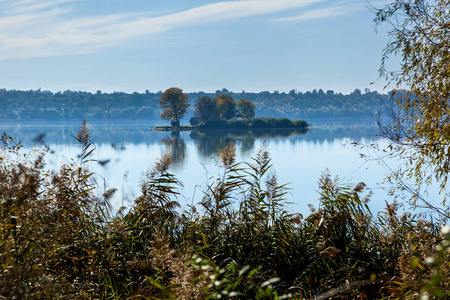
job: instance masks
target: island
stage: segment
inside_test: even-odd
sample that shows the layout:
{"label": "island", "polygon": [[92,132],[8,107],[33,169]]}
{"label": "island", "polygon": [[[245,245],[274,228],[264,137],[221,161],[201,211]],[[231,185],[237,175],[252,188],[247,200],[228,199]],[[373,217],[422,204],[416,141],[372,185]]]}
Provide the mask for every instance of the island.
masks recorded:
{"label": "island", "polygon": [[228,94],[220,94],[215,97],[203,96],[196,100],[194,111],[194,117],[190,119],[190,125],[180,125],[180,121],[186,113],[189,106],[188,97],[180,88],[173,87],[166,90],[163,94],[160,101],[160,107],[164,110],[160,117],[171,122],[171,126],[158,126],[153,128],[153,130],[162,131],[186,131],[212,129],[300,129],[305,130],[310,126],[305,120],[291,120],[287,118],[263,117],[256,117],[255,109],[256,105],[251,101],[244,99],[236,101]]}
{"label": "island", "polygon": [[296,129],[308,129],[310,125],[304,120],[291,120],[287,118],[260,117],[256,118],[238,119],[237,118],[228,120],[220,119],[214,119],[198,122],[193,117],[191,120],[191,125],[169,126],[157,126],[152,128],[153,130],[160,131],[190,131],[197,130],[220,129]]}

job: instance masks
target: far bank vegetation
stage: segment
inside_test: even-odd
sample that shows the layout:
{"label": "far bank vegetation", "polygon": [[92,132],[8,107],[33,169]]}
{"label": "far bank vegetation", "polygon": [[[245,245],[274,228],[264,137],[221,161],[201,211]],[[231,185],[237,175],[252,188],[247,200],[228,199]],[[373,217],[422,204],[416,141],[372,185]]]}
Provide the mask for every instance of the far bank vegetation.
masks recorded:
{"label": "far bank vegetation", "polygon": [[[94,93],[82,91],[74,91],[70,90],[53,92],[39,89],[25,91],[0,89],[0,120],[80,120],[121,120],[158,121],[162,112],[159,103],[164,91],[154,92],[146,91],[142,93],[107,92],[98,91]],[[254,103],[256,116],[296,119],[307,119],[329,117],[370,117],[380,108],[380,104],[389,98],[390,94],[381,94],[375,91],[356,89],[347,95],[329,90],[325,91],[321,89],[303,92],[292,90],[288,92],[270,91],[252,92],[233,92],[224,88],[211,93],[201,91],[188,93],[190,106],[187,110],[184,120],[189,120],[194,114],[194,107],[197,100],[205,96],[214,98],[221,94],[228,95],[235,99],[245,99]]]}

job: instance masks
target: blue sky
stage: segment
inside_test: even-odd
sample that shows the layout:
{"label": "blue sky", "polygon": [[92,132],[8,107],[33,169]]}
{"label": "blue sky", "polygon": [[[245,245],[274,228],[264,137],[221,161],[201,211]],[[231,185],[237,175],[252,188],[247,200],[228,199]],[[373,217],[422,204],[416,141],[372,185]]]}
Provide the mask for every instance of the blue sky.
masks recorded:
{"label": "blue sky", "polygon": [[[238,1],[170,0],[0,0],[0,87],[8,89],[41,89],[54,91],[63,90],[143,92],[149,90],[154,92],[175,86],[187,91],[213,92],[218,89],[226,88],[232,91],[287,91],[294,89],[301,91],[320,89],[348,93],[356,88],[382,91],[386,82],[377,79],[381,53],[388,39],[385,30],[374,31],[373,14],[367,7],[367,2],[363,0],[249,0]],[[384,2],[371,2],[376,6],[382,6]]]}

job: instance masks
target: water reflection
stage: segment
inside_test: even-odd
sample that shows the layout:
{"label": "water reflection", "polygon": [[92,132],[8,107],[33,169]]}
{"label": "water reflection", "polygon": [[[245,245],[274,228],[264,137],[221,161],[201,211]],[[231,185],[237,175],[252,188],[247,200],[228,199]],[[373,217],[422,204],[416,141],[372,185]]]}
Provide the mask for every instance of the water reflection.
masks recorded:
{"label": "water reflection", "polygon": [[[359,140],[373,136],[377,133],[377,128],[372,119],[356,119],[349,121],[315,121],[310,131],[302,130],[213,130],[189,133],[183,132],[176,135],[169,132],[160,132],[150,130],[156,124],[148,122],[88,122],[92,141],[98,145],[107,144],[117,150],[123,150],[126,144],[144,144],[148,145],[159,144],[164,140],[163,144],[172,149],[180,147],[177,151],[180,156],[173,157],[182,162],[182,151],[186,151],[186,143],[192,139],[201,156],[208,157],[222,149],[231,141],[238,145],[240,150],[246,153],[253,150],[256,139],[268,139],[288,141],[294,143],[298,140],[320,142],[333,140],[337,138],[347,138],[353,140]],[[33,145],[52,144],[63,145],[76,143],[73,137],[78,130],[81,123],[73,122],[40,122],[32,123],[0,122],[0,133],[5,132],[28,147]]]}
{"label": "water reflection", "polygon": [[[181,192],[190,203],[197,203],[203,194],[194,188],[202,184],[218,168],[211,157],[217,158],[219,152],[231,141],[236,145],[237,161],[250,161],[266,139],[274,166],[281,184],[291,182],[292,192],[289,201],[294,202],[300,212],[307,213],[306,205],[314,202],[317,197],[317,180],[324,169],[329,168],[333,174],[351,178],[351,182],[365,181],[370,186],[374,186],[381,181],[384,171],[371,167],[367,171],[361,167],[362,161],[354,149],[342,148],[342,142],[347,139],[358,141],[367,140],[377,133],[377,126],[369,120],[356,120],[351,121],[335,122],[310,122],[314,125],[309,131],[289,130],[249,130],[186,132],[159,132],[150,130],[156,124],[148,122],[88,122],[92,140],[98,148],[93,157],[99,161],[90,165],[93,171],[106,180],[105,185],[119,189],[117,195],[122,195],[115,206],[121,207],[121,197],[132,199],[135,195],[139,195],[139,183],[143,174],[160,156],[168,151],[172,153],[173,166],[171,170],[184,184],[184,188]],[[35,144],[40,148],[44,143],[56,152],[47,156],[46,160],[48,168],[58,169],[60,164],[76,158],[81,150],[72,136],[76,135],[81,122],[17,123],[0,122],[0,133],[4,132],[23,143],[26,149],[30,149]],[[128,174],[128,181],[124,182],[123,175]]]}
{"label": "water reflection", "polygon": [[[160,144],[162,138],[164,138],[170,133],[152,131],[151,129],[156,124],[148,122],[88,122],[89,130],[91,134],[91,139],[96,145],[107,144],[118,150],[122,150],[121,148],[126,144]],[[73,137],[78,132],[81,122],[69,121],[71,122],[0,122],[0,132],[12,136],[15,140],[20,141],[26,146],[30,147],[34,145],[43,142],[48,145],[52,144],[63,145],[68,145],[77,143]]]}
{"label": "water reflection", "polygon": [[161,143],[166,146],[166,152],[170,152],[171,156],[172,162],[177,164],[178,166],[182,165],[185,159],[186,155],[186,145],[185,140],[181,138],[180,133],[179,131],[172,131],[169,136],[161,140]]}
{"label": "water reflection", "polygon": [[199,156],[205,158],[209,158],[217,154],[231,142],[235,144],[242,154],[246,156],[254,151],[255,145],[255,141],[259,139],[286,138],[290,136],[298,137],[306,134],[308,130],[306,129],[282,129],[274,130],[276,129],[266,130],[263,129],[259,130],[213,130],[195,131],[191,132],[190,137],[196,146]]}

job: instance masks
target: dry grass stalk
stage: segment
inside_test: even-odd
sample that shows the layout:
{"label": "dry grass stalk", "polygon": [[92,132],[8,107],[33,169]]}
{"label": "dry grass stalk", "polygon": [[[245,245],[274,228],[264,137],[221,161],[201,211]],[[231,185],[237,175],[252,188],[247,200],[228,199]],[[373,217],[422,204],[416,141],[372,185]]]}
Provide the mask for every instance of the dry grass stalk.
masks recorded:
{"label": "dry grass stalk", "polygon": [[154,268],[167,274],[171,274],[169,280],[171,291],[178,300],[202,299],[206,298],[205,290],[207,284],[205,280],[196,281],[201,274],[193,268],[191,263],[192,255],[192,249],[189,247],[185,248],[184,253],[174,250],[170,248],[170,239],[164,231],[158,230],[155,234],[152,246],[150,250],[150,255],[152,256],[151,263]]}
{"label": "dry grass stalk", "polygon": [[222,164],[227,168],[234,164],[235,160],[235,147],[233,143],[233,142],[230,141],[230,142],[223,150],[220,154],[221,160],[222,160]]}

